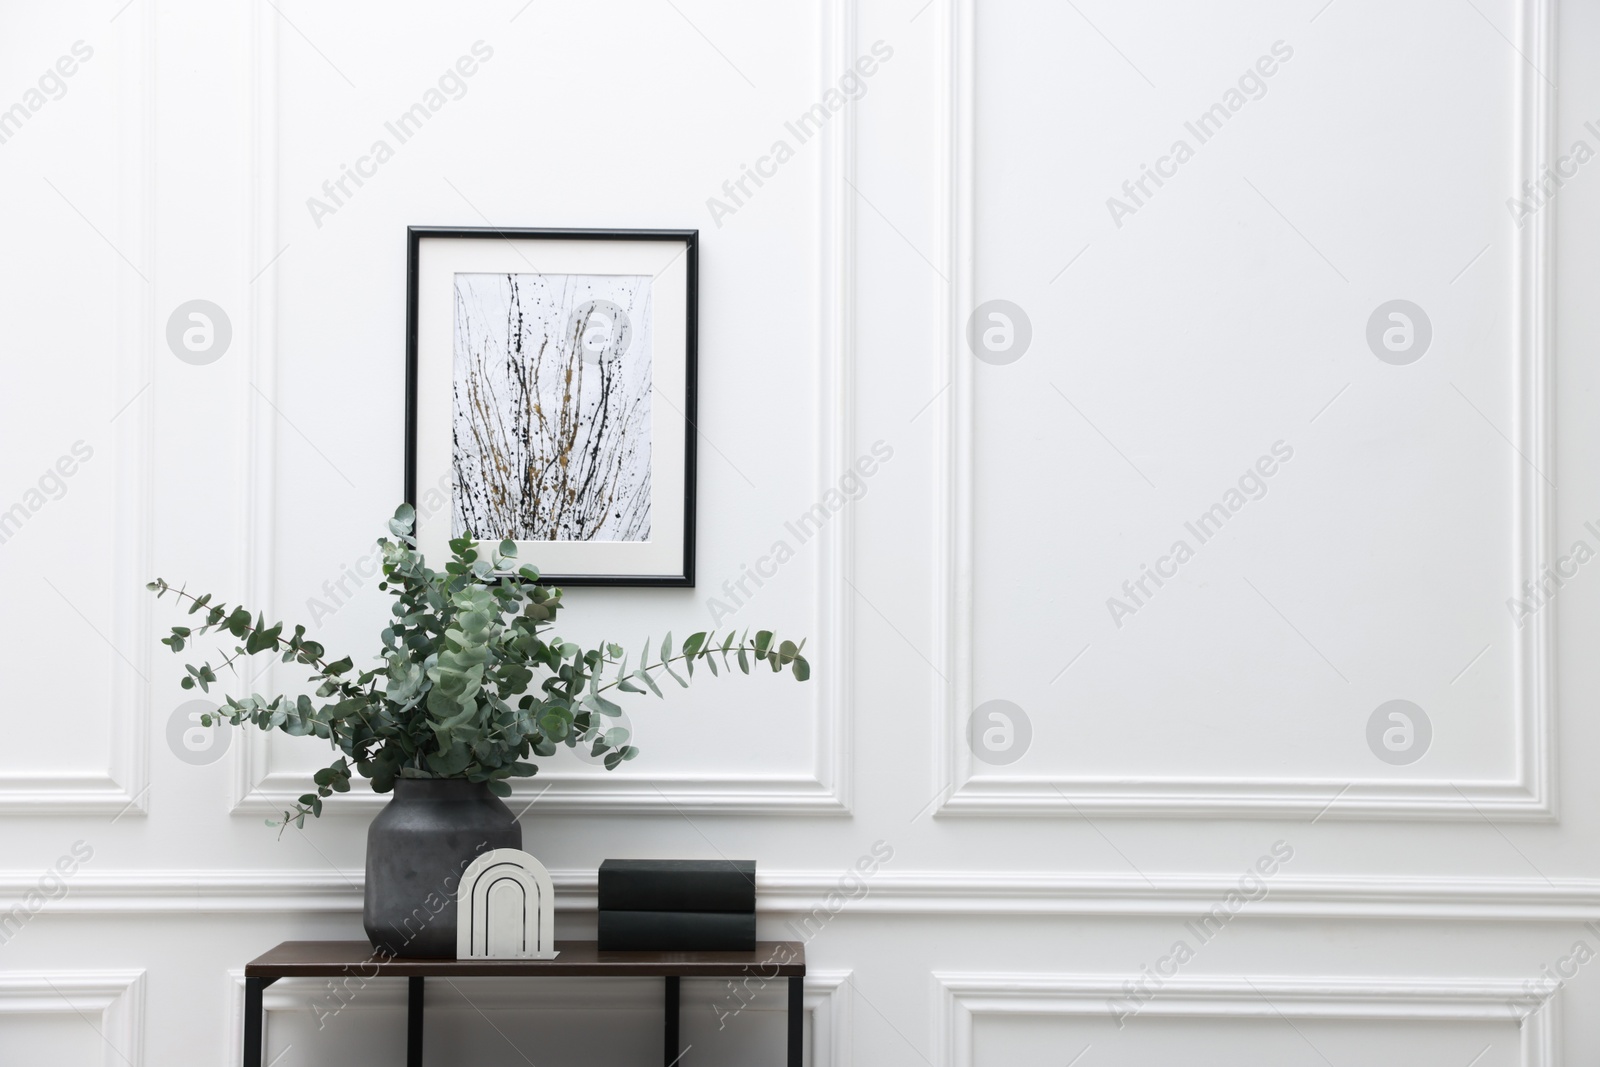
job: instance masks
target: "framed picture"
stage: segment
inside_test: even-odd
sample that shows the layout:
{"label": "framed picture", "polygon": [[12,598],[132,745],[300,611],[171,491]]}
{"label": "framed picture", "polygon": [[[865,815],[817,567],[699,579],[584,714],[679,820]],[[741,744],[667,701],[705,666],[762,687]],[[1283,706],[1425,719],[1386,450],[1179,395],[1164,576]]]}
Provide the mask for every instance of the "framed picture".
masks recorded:
{"label": "framed picture", "polygon": [[560,585],[694,586],[697,230],[576,230],[410,227],[408,231],[406,498],[416,508],[418,545],[434,560],[448,554],[448,540],[465,535],[492,545],[507,537],[518,543],[519,561],[537,566],[544,581]]}

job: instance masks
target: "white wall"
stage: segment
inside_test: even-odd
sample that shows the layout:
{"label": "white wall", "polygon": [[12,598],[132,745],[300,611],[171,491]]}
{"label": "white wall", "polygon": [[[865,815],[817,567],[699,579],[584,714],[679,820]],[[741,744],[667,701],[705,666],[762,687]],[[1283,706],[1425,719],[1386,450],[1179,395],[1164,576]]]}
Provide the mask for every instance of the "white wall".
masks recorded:
{"label": "white wall", "polygon": [[[1600,549],[1600,436],[1592,424],[1597,164],[1585,165],[1519,227],[1506,199],[1580,140],[1600,150],[1597,10],[1554,0],[1149,3],[905,2],[390,5],[110,3],[4,6],[0,106],[24,105],[0,149],[7,232],[0,301],[10,342],[0,425],[0,552],[7,744],[0,748],[0,910],[36,911],[0,945],[0,1060],[57,1067],[237,1063],[241,965],[284,938],[358,937],[363,833],[381,798],[356,793],[301,834],[262,825],[324,757],[315,742],[234,735],[222,759],[194,766],[168,746],[182,665],[154,643],[175,616],[140,587],[154,573],[303,620],[370,543],[401,493],[405,226],[415,224],[700,228],[702,240],[699,589],[574,591],[568,630],[582,640],[707,627],[721,592],[879,440],[894,458],[732,618],[812,635],[814,681],[725,678],[631,712],[644,755],[612,776],[561,755],[527,789],[526,843],[556,874],[564,936],[593,935],[594,867],[608,855],[733,856],[760,861],[762,936],[781,937],[879,840],[894,856],[808,943],[813,1064],[1584,1063],[1599,1054],[1600,894],[1592,720],[1600,583],[1589,563],[1518,627],[1506,599],[1581,542]],[[655,986],[536,988],[481,982],[437,992],[432,1062],[647,1063],[658,1053]],[[400,991],[373,986],[333,1018],[316,983],[282,983],[269,996],[268,1057],[285,1067],[398,1061]],[[354,195],[319,218],[306,205],[479,40],[494,57]],[[755,1063],[780,1048],[779,1003],[764,999],[718,1028],[728,990],[691,982],[683,1003],[694,1063]],[[1365,338],[1374,309],[1401,298],[1425,309],[1433,340],[1416,363],[1382,362]],[[1023,709],[1032,739],[1014,763],[977,762],[966,741],[972,708],[995,699]],[[164,336],[173,310],[201,298],[224,310],[233,340],[214,363],[180,361]],[[1000,298],[1024,310],[1032,342],[1014,363],[977,360],[966,340],[972,310]],[[1368,747],[1369,718],[1393,698],[1424,708],[1433,737],[1415,763],[1389,764]],[[786,128],[879,41],[889,57],[818,137],[799,145]],[[316,628],[329,647],[364,651],[386,606],[370,582]],[[1281,441],[1275,470],[1204,544],[1185,529]],[[1191,926],[1281,842],[1262,894],[1204,942]],[[707,204],[782,137],[796,155],[730,214]],[[1281,41],[1272,70],[1204,144],[1187,128]],[[1120,1028],[1107,1006],[1181,942],[1194,952]],[[1195,552],[1163,586],[1123,592],[1183,538]],[[1194,154],[1134,198],[1122,190],[1181,138]],[[93,54],[34,99],[29,88],[80,40]]]}

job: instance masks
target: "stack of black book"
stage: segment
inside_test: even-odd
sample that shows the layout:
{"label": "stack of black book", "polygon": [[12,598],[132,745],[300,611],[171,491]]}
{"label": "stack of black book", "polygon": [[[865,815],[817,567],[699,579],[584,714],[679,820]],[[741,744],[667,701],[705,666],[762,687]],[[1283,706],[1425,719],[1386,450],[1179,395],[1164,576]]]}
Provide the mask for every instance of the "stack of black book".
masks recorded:
{"label": "stack of black book", "polygon": [[599,867],[599,899],[598,948],[603,951],[752,951],[755,946],[755,862],[731,860],[606,860]]}

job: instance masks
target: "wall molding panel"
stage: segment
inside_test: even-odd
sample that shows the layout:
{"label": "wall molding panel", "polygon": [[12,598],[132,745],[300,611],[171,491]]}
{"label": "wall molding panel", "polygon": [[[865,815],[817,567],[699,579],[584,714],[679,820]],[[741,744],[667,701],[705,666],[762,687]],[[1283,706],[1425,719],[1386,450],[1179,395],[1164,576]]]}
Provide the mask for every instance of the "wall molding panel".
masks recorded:
{"label": "wall molding panel", "polygon": [[[1185,917],[1205,913],[1237,887],[1237,877],[1200,874],[1151,876],[1149,880],[1123,876],[990,872],[880,871],[869,880],[867,895],[845,903],[839,914],[947,915],[963,918],[1024,915]],[[1249,904],[1249,917],[1375,920],[1403,918],[1447,921],[1584,922],[1600,919],[1600,880],[1344,877],[1309,878],[1280,875],[1271,881],[1269,895]],[[283,913],[360,914],[364,879],[362,870],[84,870],[72,877],[68,894],[47,904],[42,912],[69,914],[235,914]],[[838,886],[838,872],[765,870],[758,873],[758,911],[768,915],[804,914],[817,909]],[[554,870],[559,909],[568,915],[596,909],[596,871]],[[38,883],[38,872],[0,872],[0,912],[16,906]]]}
{"label": "wall molding panel", "polygon": [[89,1023],[91,1015],[99,1019],[96,1028],[102,1039],[102,1067],[144,1067],[143,1044],[145,971],[139,970],[74,971],[0,971],[0,1014],[72,1014]]}
{"label": "wall molding panel", "polygon": [[153,140],[156,73],[153,12],[148,6],[124,19],[115,31],[119,110],[115,174],[118,189],[116,247],[131,263],[128,269],[119,268],[112,300],[118,339],[114,366],[115,395],[128,403],[109,424],[116,460],[114,580],[110,649],[104,650],[112,666],[109,767],[101,773],[0,774],[0,813],[55,814],[146,814],[149,773],[148,730],[150,699],[152,599],[143,587],[150,577],[153,512],[153,399],[147,395],[153,382],[153,258],[155,217]]}
{"label": "wall molding panel", "polygon": [[[842,815],[850,811],[853,761],[851,749],[854,684],[851,596],[854,532],[852,509],[844,508],[818,533],[818,578],[814,594],[818,657],[837,666],[819,677],[815,700],[814,768],[806,775],[577,774],[554,771],[513,783],[512,806],[536,800],[542,811],[567,814],[675,814]],[[279,156],[277,14],[268,0],[256,0],[253,49],[252,203],[253,263],[268,264],[252,287],[249,390],[243,401],[250,433],[245,470],[244,528],[255,532],[245,543],[240,572],[251,602],[273,616],[276,491],[277,306],[275,257],[278,253],[277,183]],[[815,168],[819,369],[813,398],[823,423],[813,474],[819,496],[854,458],[855,383],[852,375],[856,244],[854,204],[847,192],[855,172],[855,118],[848,108],[822,129]],[[233,813],[277,815],[313,788],[309,773],[271,769],[264,738],[246,730],[231,754]],[[816,88],[819,93],[853,62],[858,0],[829,0],[820,17]],[[358,779],[348,794],[332,799],[333,810],[373,812],[388,802]],[[270,665],[259,677],[272,678]]]}
{"label": "wall molding panel", "polygon": [[[936,815],[1083,817],[1300,819],[1311,815],[1334,820],[1555,820],[1553,612],[1539,612],[1517,633],[1515,719],[1517,773],[1511,780],[1340,780],[1282,777],[1093,777],[980,775],[960,739],[966,715],[974,707],[973,596],[975,577],[973,512],[974,450],[974,361],[964,346],[963,326],[975,305],[976,119],[975,0],[939,0],[941,178],[938,257],[951,281],[941,311],[941,382],[950,386],[939,402],[937,538],[934,575],[939,636],[936,661],[944,679],[937,715],[934,774],[942,792]],[[1552,347],[1554,247],[1548,210],[1515,232],[1512,367],[1515,447],[1529,461],[1515,467],[1513,567],[1505,588],[1520,588],[1524,580],[1538,581],[1551,561],[1553,490],[1542,472],[1552,470]],[[1516,48],[1527,60],[1518,65],[1512,159],[1517,184],[1538,178],[1554,156],[1555,90],[1544,74],[1556,66],[1556,0],[1516,0]]]}
{"label": "wall molding panel", "polygon": [[[1319,1019],[1436,1022],[1518,1022],[1522,1067],[1555,1067],[1556,1001],[1531,1014],[1513,1014],[1510,1004],[1526,993],[1519,984],[1503,980],[1418,977],[1406,979],[1195,978],[1181,975],[1165,980],[1160,992],[1140,1006],[1139,1017],[1200,1018]],[[943,1067],[973,1067],[973,1020],[976,1015],[1104,1016],[1109,1002],[1123,996],[1123,983],[1138,975],[938,974],[940,1055],[936,1061]]]}

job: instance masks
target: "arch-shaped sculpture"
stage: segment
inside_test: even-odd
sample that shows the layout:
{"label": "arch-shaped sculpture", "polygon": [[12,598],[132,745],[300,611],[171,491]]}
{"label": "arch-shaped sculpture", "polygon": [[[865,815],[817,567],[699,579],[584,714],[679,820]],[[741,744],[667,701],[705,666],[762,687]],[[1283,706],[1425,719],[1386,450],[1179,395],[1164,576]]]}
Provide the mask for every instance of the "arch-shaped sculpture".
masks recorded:
{"label": "arch-shaped sculpture", "polygon": [[464,872],[457,894],[457,959],[494,958],[553,959],[557,954],[554,948],[554,887],[547,869],[535,857],[519,849],[502,848],[481,853]]}

